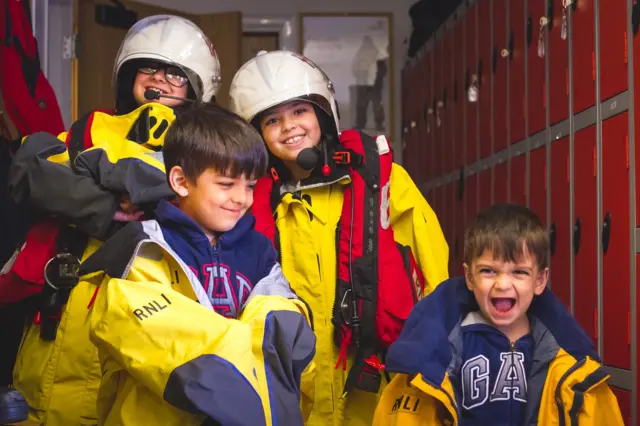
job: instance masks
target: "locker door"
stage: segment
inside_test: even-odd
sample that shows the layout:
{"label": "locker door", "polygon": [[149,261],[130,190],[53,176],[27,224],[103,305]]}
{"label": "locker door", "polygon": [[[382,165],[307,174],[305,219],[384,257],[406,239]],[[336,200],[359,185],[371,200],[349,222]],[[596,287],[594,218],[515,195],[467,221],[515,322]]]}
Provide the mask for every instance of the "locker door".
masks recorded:
{"label": "locker door", "polygon": [[452,66],[454,31],[449,29],[443,41],[442,61],[443,81],[440,98],[442,102],[441,114],[441,128],[443,156],[443,174],[449,173],[453,168],[453,147],[455,141],[452,129],[452,113],[453,101],[451,103],[454,76]]}
{"label": "locker door", "polygon": [[614,367],[630,369],[630,301],[630,266],[629,262],[630,250],[629,208],[628,137],[628,112],[603,121],[602,128],[602,181],[603,193],[602,197],[603,219],[604,223],[600,224],[603,230],[603,331],[603,362]]}
{"label": "locker door", "polygon": [[494,169],[494,200],[493,204],[503,203],[507,202],[509,195],[507,190],[508,188],[508,162],[502,162],[504,163],[497,164]]}
{"label": "locker door", "polygon": [[597,210],[596,145],[596,129],[594,125],[576,133],[574,144],[574,218],[572,222],[574,227],[574,316],[587,333],[597,345],[597,264],[598,260],[597,253]]}
{"label": "locker door", "polygon": [[605,100],[613,96],[626,90],[628,86],[627,82],[628,78],[627,61],[628,57],[627,48],[627,6],[625,1],[619,0],[608,1],[606,7],[599,7],[600,33],[600,68],[601,100]]}
{"label": "locker door", "polygon": [[454,144],[453,145],[453,165],[454,169],[459,169],[464,163],[463,153],[464,153],[463,139],[465,122],[464,121],[463,104],[466,98],[464,91],[464,57],[462,52],[465,52],[464,25],[464,20],[461,16],[456,23],[454,31],[453,65],[454,75],[452,98],[453,116],[451,120],[453,131]]}
{"label": "locker door", "polygon": [[480,83],[478,96],[479,122],[480,158],[484,158],[491,155],[491,102],[493,89],[491,83],[493,45],[491,39],[491,29],[492,21],[490,1],[480,1],[478,4],[478,30],[479,74]]}
{"label": "locker door", "polygon": [[510,141],[514,143],[524,139],[525,135],[526,104],[525,87],[525,57],[526,53],[525,24],[525,1],[511,0],[509,4],[510,12],[510,24],[508,44],[510,53],[509,68],[510,93],[509,97]]}
{"label": "locker door", "polygon": [[527,0],[527,52],[528,60],[527,64],[528,74],[527,78],[528,92],[528,104],[529,136],[543,130],[546,124],[546,93],[545,58],[538,55],[538,39],[540,28],[539,22],[541,17],[545,16],[545,0]]}
{"label": "locker door", "polygon": [[511,159],[510,176],[510,202],[526,206],[527,201],[526,192],[526,175],[527,171],[526,166],[526,157],[525,153]]}
{"label": "locker door", "polygon": [[503,58],[502,53],[503,49],[509,49],[509,43],[507,39],[507,22],[509,18],[507,14],[507,0],[494,0],[493,5],[493,34],[494,38],[492,46],[491,68],[493,73],[493,101],[494,111],[493,116],[494,132],[493,137],[494,143],[493,152],[497,152],[505,148],[508,144],[507,137],[507,127],[509,120],[507,106],[507,62],[508,58]]}
{"label": "locker door", "polygon": [[595,60],[594,11],[593,1],[581,1],[572,3],[572,26],[571,30],[573,37],[573,47],[572,51],[573,67],[573,80],[574,114],[587,109],[595,104],[596,93],[595,92],[595,82],[596,78],[595,67]]}
{"label": "locker door", "polygon": [[611,386],[611,388],[617,399],[620,410],[624,421],[626,426],[631,426],[631,402],[632,392]]}
{"label": "locker door", "polygon": [[487,168],[479,173],[479,191],[478,189],[479,197],[479,201],[478,212],[482,211],[488,208],[492,205],[491,193],[492,187],[491,168]]}
{"label": "locker door", "polygon": [[551,143],[551,183],[551,216],[549,229],[551,248],[551,277],[550,281],[552,290],[570,311],[571,294],[570,281],[570,220],[569,156],[569,138],[566,137]]}
{"label": "locker door", "polygon": [[534,211],[545,225],[546,227],[546,192],[547,188],[546,177],[546,147],[540,147],[530,152],[530,209]]}
{"label": "locker door", "polygon": [[563,9],[561,0],[548,0],[548,9],[547,13],[550,23],[548,27],[549,54],[549,95],[550,123],[555,124],[568,118],[569,109],[568,52],[568,40],[563,40],[561,36],[562,31],[562,20]]}
{"label": "locker door", "polygon": [[466,177],[464,192],[465,206],[465,214],[464,227],[465,229],[473,223],[474,219],[478,212],[479,192],[478,183],[479,179],[477,174],[473,174]]}
{"label": "locker door", "polygon": [[[466,164],[472,164],[478,160],[478,149],[477,145],[478,139],[478,102],[469,102],[467,90],[473,83],[474,78],[478,78],[481,73],[481,69],[479,59],[476,53],[477,33],[477,18],[478,6],[474,4],[466,13],[464,18],[465,22],[465,44],[466,60],[465,83],[465,92],[462,97],[464,100],[466,108],[465,120],[466,126],[466,155]],[[482,91],[481,87],[478,91]]]}
{"label": "locker door", "polygon": [[435,42],[434,49],[432,66],[433,78],[433,82],[431,98],[431,105],[434,112],[434,117],[432,121],[432,128],[433,137],[432,141],[434,149],[434,165],[435,177],[441,176],[444,170],[443,163],[443,157],[442,130],[440,118],[441,114],[441,108],[439,104],[442,100],[443,88],[443,76],[442,72],[443,58],[443,45],[442,40]]}

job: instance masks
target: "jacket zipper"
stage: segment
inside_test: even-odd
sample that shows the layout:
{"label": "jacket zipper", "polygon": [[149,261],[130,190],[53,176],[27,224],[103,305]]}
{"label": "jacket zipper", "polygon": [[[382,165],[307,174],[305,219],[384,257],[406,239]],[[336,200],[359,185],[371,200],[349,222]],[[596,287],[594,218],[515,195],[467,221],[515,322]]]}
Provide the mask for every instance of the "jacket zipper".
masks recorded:
{"label": "jacket zipper", "polygon": [[555,394],[556,403],[558,407],[559,422],[559,426],[565,426],[564,407],[560,395],[561,387],[563,383],[568,377],[571,374],[581,367],[586,363],[586,358],[583,358],[575,364],[568,370],[564,374],[559,381],[556,387]]}
{"label": "jacket zipper", "polygon": [[[509,415],[510,419],[509,424],[513,425],[517,425],[517,423],[514,423],[513,412],[513,407],[515,403],[513,398],[514,388],[513,378],[512,376],[511,383],[511,400],[509,406]],[[510,343],[511,363],[511,367],[514,367],[514,354],[516,349],[516,345],[515,341],[511,341]]]}

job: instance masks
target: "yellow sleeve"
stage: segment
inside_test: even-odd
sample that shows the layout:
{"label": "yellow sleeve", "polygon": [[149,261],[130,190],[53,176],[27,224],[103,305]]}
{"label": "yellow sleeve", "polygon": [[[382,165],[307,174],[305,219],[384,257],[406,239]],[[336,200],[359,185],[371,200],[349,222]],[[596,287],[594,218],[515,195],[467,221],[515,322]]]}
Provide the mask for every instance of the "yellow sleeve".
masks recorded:
{"label": "yellow sleeve", "polygon": [[582,426],[596,426],[600,425],[615,426],[625,426],[616,397],[607,384],[603,382],[590,390],[584,394],[583,406],[578,415],[578,424]]}
{"label": "yellow sleeve", "polygon": [[437,285],[448,278],[448,263],[449,251],[448,246],[436,215],[404,168],[394,163],[390,178],[390,218],[396,241],[403,245],[410,246],[418,264],[425,277],[425,296],[429,294]]}

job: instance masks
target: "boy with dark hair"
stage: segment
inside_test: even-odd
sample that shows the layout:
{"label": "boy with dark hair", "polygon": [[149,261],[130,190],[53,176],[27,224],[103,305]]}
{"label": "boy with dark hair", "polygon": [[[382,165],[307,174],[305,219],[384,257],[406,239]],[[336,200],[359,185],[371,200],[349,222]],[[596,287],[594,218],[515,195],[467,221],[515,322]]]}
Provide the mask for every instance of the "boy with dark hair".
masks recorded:
{"label": "boy with dark hair", "polygon": [[204,419],[226,425],[271,425],[278,419],[279,424],[303,425],[299,404],[299,386],[301,373],[312,360],[315,350],[315,337],[307,322],[307,309],[291,290],[276,260],[275,251],[267,238],[253,230],[255,219],[248,211],[252,203],[255,180],[264,174],[267,166],[267,154],[260,136],[251,126],[235,114],[213,105],[197,105],[178,116],[166,135],[164,154],[169,184],[179,197],[176,205],[162,200],[155,212],[156,220],[132,222],[115,235],[82,264],[81,272],[85,278],[78,286],[92,286],[100,282],[90,314],[90,338],[97,347],[103,374],[98,396],[98,424],[139,424],[140,418],[151,424],[176,425],[201,424]]}
{"label": "boy with dark hair", "polygon": [[549,273],[548,263],[549,239],[539,218],[529,209],[513,203],[494,206],[480,213],[465,235],[464,276],[446,281],[414,308],[399,338],[390,348],[387,360],[387,371],[399,373],[386,388],[375,413],[374,425],[559,425],[568,424],[591,425],[624,425],[617,401],[606,382],[610,377],[603,369],[590,339],[562,304],[546,286]]}

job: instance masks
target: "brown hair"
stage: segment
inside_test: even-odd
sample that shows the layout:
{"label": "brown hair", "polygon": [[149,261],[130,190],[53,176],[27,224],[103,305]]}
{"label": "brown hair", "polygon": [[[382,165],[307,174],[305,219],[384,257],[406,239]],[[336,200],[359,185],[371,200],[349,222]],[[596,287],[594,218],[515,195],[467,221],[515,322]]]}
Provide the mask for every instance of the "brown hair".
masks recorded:
{"label": "brown hair", "polygon": [[497,204],[479,213],[476,217],[475,221],[465,232],[464,262],[471,267],[473,261],[480,257],[487,250],[491,251],[495,258],[513,262],[521,260],[525,253],[524,246],[527,253],[535,257],[538,268],[542,270],[548,266],[549,237],[541,221],[535,213],[522,205],[514,204]]}
{"label": "brown hair", "polygon": [[266,173],[268,161],[266,148],[259,133],[247,122],[233,112],[211,103],[196,103],[179,113],[167,132],[163,150],[164,161],[167,174],[175,166],[181,166],[187,179],[194,181],[205,171],[210,168],[233,177],[245,176],[249,178],[260,178]]}

